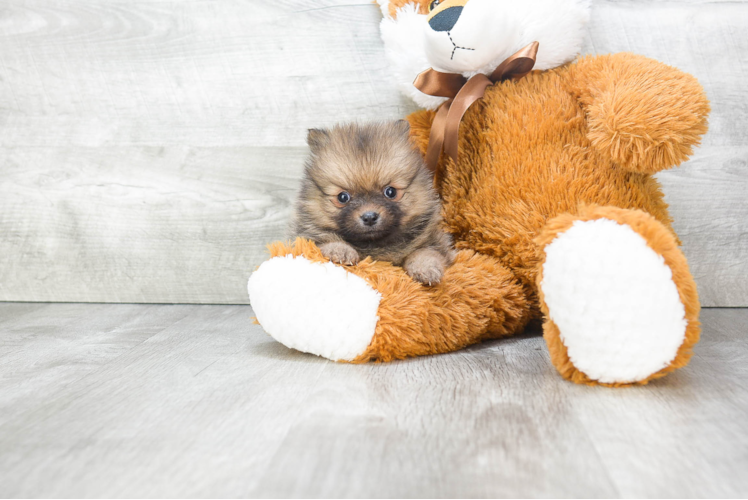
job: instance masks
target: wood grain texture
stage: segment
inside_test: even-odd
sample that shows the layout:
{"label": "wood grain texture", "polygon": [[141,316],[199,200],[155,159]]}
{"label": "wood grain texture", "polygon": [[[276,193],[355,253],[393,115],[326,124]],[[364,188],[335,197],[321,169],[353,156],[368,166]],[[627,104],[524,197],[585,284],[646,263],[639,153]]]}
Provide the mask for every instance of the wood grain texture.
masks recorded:
{"label": "wood grain texture", "polygon": [[4,237],[0,245],[20,250],[4,254],[5,265],[0,266],[0,299],[51,300],[135,302],[203,302],[246,301],[246,279],[262,258],[270,234],[280,237],[290,214],[297,183],[297,166],[306,154],[302,148],[269,148],[119,147],[110,149],[111,160],[104,165],[98,163],[101,152],[97,148],[69,147],[63,156],[57,148],[8,148],[7,165],[3,175],[17,203],[0,213]]}
{"label": "wood grain texture", "polygon": [[[533,334],[483,344],[455,353],[386,364],[341,365],[285,348],[248,321],[253,312],[247,306],[53,304],[34,307],[0,325],[0,495],[4,497],[672,497],[745,497],[748,493],[748,429],[744,423],[748,410],[748,309],[708,309],[703,311],[704,334],[689,367],[647,386],[623,389],[577,386],[563,380],[552,367],[542,337]],[[0,303],[0,320],[18,314],[24,306]]]}
{"label": "wood grain texture", "polygon": [[[7,0],[0,7],[0,235],[0,300],[118,302],[246,303],[246,275],[265,258],[265,244],[283,237],[306,151],[304,140],[306,129],[342,121],[399,118],[415,109],[392,85],[378,34],[379,11],[369,0],[302,0],[227,2],[137,0],[133,1]],[[704,85],[714,107],[709,134],[692,162],[660,176],[705,305],[748,306],[748,205],[743,194],[748,187],[748,97],[744,83],[748,74],[748,2],[690,1],[663,2],[596,0],[584,51],[595,53],[635,51],[692,72]]]}

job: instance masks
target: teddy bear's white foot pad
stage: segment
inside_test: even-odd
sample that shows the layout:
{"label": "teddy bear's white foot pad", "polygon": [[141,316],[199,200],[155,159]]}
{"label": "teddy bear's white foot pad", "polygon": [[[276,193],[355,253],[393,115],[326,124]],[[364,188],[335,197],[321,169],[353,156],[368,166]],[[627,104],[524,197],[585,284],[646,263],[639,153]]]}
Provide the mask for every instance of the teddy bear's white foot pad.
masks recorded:
{"label": "teddy bear's white foot pad", "polygon": [[318,355],[333,360],[352,360],[365,351],[371,342],[378,320],[377,313],[381,297],[365,280],[331,263],[315,263],[303,258],[289,255],[270,259],[263,263],[250,277],[248,284],[250,303],[258,320],[267,333],[286,346],[301,351]]}
{"label": "teddy bear's white foot pad", "polygon": [[577,221],[567,230],[559,235],[545,248],[546,258],[541,286],[551,319],[558,327],[561,339],[574,366],[593,380],[605,383],[627,383],[639,381],[664,368],[672,362],[685,338],[686,327],[685,310],[672,277],[672,271],[661,256],[647,246],[646,241],[630,227],[608,219],[598,219],[590,221]]}

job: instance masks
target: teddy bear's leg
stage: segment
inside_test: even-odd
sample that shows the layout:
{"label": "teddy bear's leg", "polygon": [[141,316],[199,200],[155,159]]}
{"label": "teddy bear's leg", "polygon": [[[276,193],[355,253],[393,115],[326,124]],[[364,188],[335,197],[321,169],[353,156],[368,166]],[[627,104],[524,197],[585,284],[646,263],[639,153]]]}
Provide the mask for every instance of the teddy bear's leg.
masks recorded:
{"label": "teddy bear's leg", "polygon": [[554,364],[563,377],[578,383],[616,385],[644,384],[687,364],[691,355],[691,349],[699,337],[699,303],[695,284],[673,232],[645,212],[611,207],[588,207],[579,215],[564,214],[550,221],[538,239],[545,252],[538,279],[542,310],[545,315],[544,334]]}
{"label": "teddy bear's leg", "polygon": [[249,280],[250,301],[259,322],[268,333],[286,346],[337,361],[359,362],[382,361],[453,351],[486,339],[510,335],[521,331],[529,319],[530,309],[522,288],[511,273],[493,258],[468,251],[459,251],[454,264],[447,269],[440,284],[430,287],[415,282],[399,267],[367,259],[354,266],[342,267],[327,261],[313,243],[298,239],[293,245],[278,244],[271,248],[272,258],[261,265]]}

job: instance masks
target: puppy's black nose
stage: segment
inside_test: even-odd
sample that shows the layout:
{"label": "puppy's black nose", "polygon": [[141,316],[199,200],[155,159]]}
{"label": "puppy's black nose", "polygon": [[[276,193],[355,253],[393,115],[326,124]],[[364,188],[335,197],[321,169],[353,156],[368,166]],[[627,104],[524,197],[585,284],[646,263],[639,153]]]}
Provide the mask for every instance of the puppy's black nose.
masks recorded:
{"label": "puppy's black nose", "polygon": [[372,226],[376,224],[379,217],[379,215],[377,212],[369,211],[361,215],[361,219],[366,226]]}
{"label": "puppy's black nose", "polygon": [[437,14],[428,21],[430,26],[434,31],[447,32],[451,30],[457,22],[462,12],[463,8],[462,5],[448,8]]}

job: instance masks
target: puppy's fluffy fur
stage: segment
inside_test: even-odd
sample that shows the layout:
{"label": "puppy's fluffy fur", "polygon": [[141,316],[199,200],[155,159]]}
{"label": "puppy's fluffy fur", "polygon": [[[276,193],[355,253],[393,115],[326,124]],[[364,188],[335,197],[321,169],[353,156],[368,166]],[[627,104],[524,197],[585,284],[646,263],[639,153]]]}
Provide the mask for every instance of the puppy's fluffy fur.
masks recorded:
{"label": "puppy's fluffy fur", "polygon": [[412,278],[424,284],[439,283],[446,267],[452,263],[454,253],[450,236],[441,229],[440,201],[433,187],[432,175],[425,166],[421,156],[409,141],[409,127],[406,121],[391,123],[338,125],[329,130],[311,129],[307,139],[312,153],[306,165],[294,223],[294,234],[316,242],[326,257],[341,264],[354,264],[367,256],[401,265]]}

